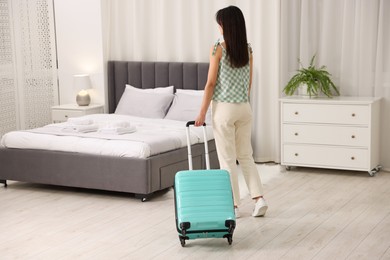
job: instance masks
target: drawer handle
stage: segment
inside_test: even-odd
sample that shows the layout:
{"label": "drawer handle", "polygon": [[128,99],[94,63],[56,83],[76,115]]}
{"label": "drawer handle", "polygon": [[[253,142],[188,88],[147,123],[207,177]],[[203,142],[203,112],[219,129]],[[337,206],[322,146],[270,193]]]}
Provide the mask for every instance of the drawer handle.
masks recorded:
{"label": "drawer handle", "polygon": [[351,160],[355,160],[355,157],[353,156],[352,155]]}
{"label": "drawer handle", "polygon": [[298,156],[300,154],[296,153],[295,152],[295,156]]}
{"label": "drawer handle", "polygon": [[298,115],[300,113],[297,111],[293,114]]}
{"label": "drawer handle", "polygon": [[355,137],[355,135],[352,135],[351,138],[354,139]]}
{"label": "drawer handle", "polygon": [[295,136],[299,136],[298,135],[297,131],[296,133],[294,133]]}
{"label": "drawer handle", "polygon": [[65,118],[68,118],[68,115],[65,115]]}
{"label": "drawer handle", "polygon": [[354,113],[353,112],[351,116],[354,117],[357,115]]}

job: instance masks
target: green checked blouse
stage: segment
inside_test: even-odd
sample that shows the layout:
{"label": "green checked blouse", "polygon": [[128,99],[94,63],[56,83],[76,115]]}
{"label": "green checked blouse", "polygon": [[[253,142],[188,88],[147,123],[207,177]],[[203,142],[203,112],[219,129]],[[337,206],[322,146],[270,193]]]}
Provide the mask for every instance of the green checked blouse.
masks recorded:
{"label": "green checked blouse", "polygon": [[[219,66],[218,75],[213,97],[214,101],[234,103],[249,102],[249,98],[248,94],[250,75],[250,67],[249,63],[241,68],[233,68],[230,64],[229,60],[227,56],[227,52],[218,40],[214,46],[214,49],[212,55],[215,55],[216,50],[219,44],[222,48],[222,57]],[[248,51],[252,54],[252,49],[248,43]]]}

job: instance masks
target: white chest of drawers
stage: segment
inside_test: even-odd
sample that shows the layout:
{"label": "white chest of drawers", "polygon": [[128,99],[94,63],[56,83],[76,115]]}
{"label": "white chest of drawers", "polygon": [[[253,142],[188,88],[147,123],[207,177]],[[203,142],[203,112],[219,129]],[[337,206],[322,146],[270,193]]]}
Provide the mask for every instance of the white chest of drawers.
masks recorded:
{"label": "white chest of drawers", "polygon": [[380,98],[350,97],[318,98],[294,97],[280,98],[281,106],[281,163],[288,169],[292,166],[301,166],[362,171],[366,171],[372,176],[380,169],[379,162],[379,150]]}

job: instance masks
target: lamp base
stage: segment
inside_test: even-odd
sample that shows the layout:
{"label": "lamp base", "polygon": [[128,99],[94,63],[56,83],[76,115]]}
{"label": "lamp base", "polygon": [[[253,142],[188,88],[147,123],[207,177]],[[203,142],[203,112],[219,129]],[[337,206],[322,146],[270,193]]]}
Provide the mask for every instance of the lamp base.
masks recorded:
{"label": "lamp base", "polygon": [[79,93],[76,97],[76,101],[79,106],[88,106],[90,103],[91,99],[88,93],[86,95],[85,93],[81,94]]}

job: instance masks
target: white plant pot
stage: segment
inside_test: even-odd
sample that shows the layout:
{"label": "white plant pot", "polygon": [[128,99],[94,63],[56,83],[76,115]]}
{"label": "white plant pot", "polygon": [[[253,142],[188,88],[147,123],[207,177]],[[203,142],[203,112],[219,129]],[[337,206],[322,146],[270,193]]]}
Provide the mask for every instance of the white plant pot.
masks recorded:
{"label": "white plant pot", "polygon": [[307,91],[307,84],[303,84],[302,82],[298,88],[297,94],[300,96],[305,97],[310,97],[309,93]]}

